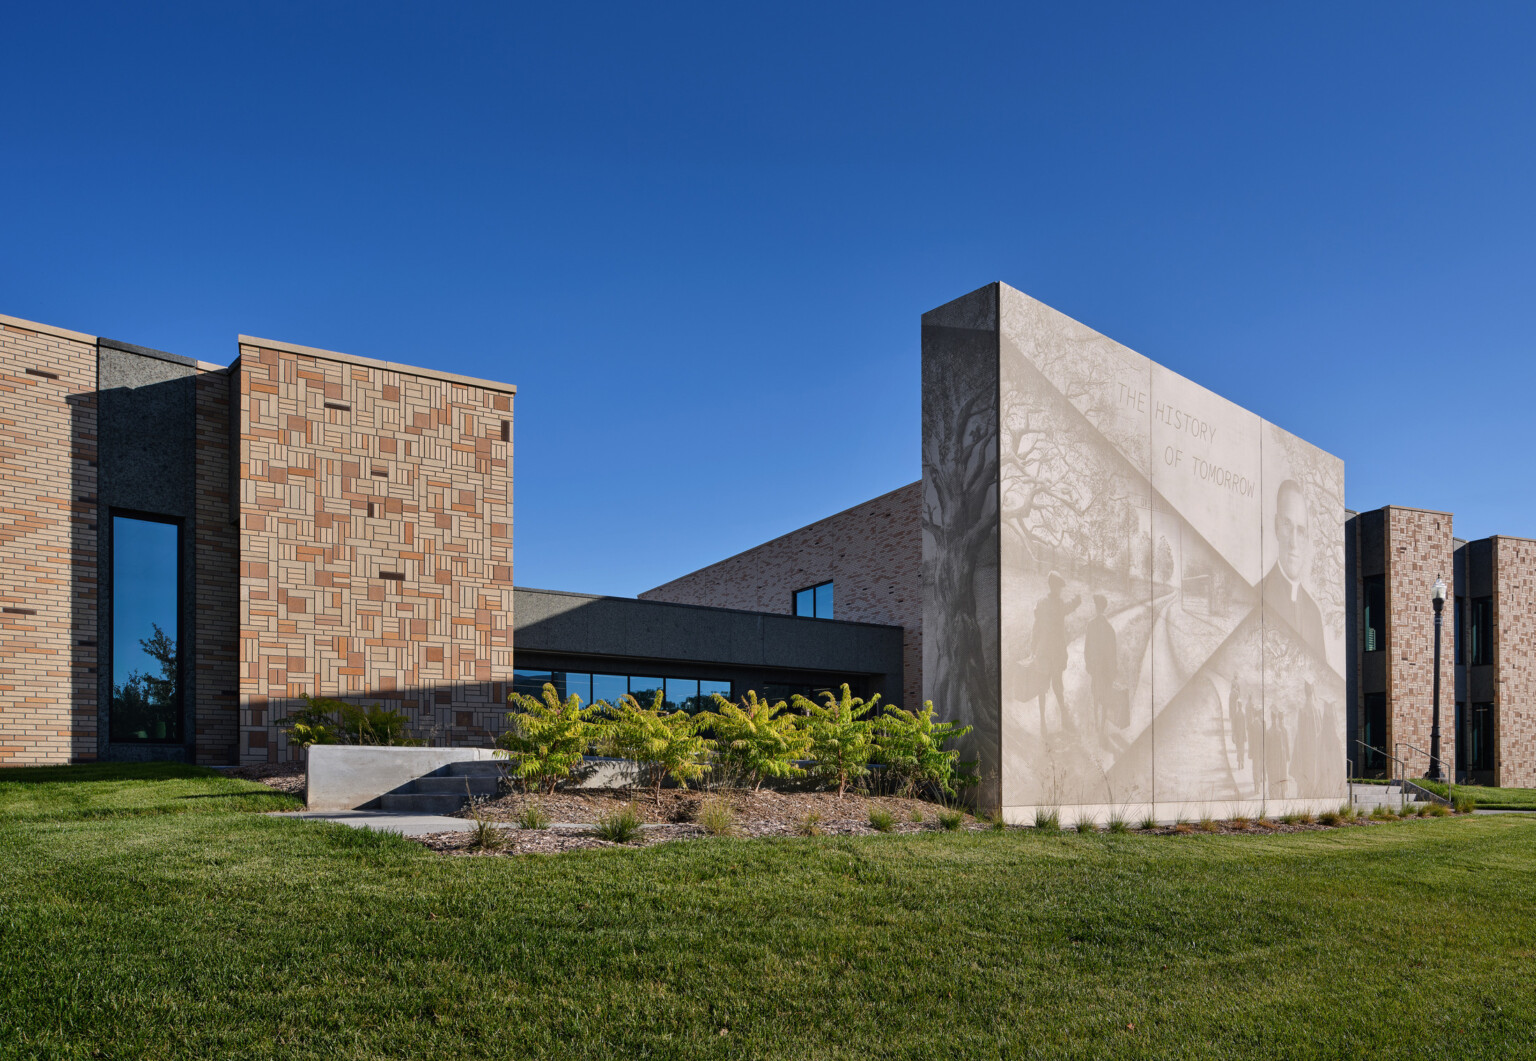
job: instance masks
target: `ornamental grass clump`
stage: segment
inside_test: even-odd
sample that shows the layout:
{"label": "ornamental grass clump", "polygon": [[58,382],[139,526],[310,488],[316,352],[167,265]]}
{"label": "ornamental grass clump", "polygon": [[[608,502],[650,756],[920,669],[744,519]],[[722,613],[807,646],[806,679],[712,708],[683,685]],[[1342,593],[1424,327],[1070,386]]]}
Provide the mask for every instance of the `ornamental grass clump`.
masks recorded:
{"label": "ornamental grass clump", "polygon": [[1060,812],[1052,808],[1037,808],[1034,815],[1034,829],[1050,832],[1058,832],[1060,828]]}
{"label": "ornamental grass clump", "polygon": [[607,731],[601,705],[583,708],[579,697],[574,694],[562,702],[553,684],[545,683],[541,700],[515,692],[508,699],[519,709],[507,714],[508,729],[497,738],[497,754],[510,760],[509,773],[521,783],[526,791],[544,791],[552,793],[559,782],[568,777],[594,743],[605,736]]}
{"label": "ornamental grass clump", "polygon": [[702,713],[696,718],[700,728],[712,733],[716,764],[725,775],[743,778],[760,789],[764,781],[803,777],[806,771],[794,762],[808,753],[810,737],[799,724],[800,718],[787,712],[785,701],[770,702],[749,690],[739,706],[719,694],[712,697],[716,710]]}
{"label": "ornamental grass clump", "polygon": [[868,702],[852,695],[848,684],[843,683],[840,698],[829,691],[823,693],[826,703],[820,704],[798,695],[793,698],[793,704],[806,713],[803,721],[804,731],[809,738],[809,753],[813,760],[812,773],[828,784],[836,783],[839,799],[844,795],[849,784],[867,775],[873,747],[873,724],[864,718],[879,702],[878,694]]}
{"label": "ornamental grass clump", "polygon": [[643,773],[648,774],[655,801],[659,806],[662,783],[669,778],[685,790],[689,781],[701,778],[711,767],[704,759],[714,743],[698,734],[699,722],[684,711],[663,711],[664,693],[658,689],[651,707],[642,707],[635,697],[626,693],[616,705],[599,704],[611,720],[600,746],[611,754],[637,763]]}
{"label": "ornamental grass clump", "polygon": [[1074,826],[1075,830],[1078,834],[1092,834],[1097,832],[1097,828],[1095,823],[1091,817],[1085,816],[1077,819]]}
{"label": "ornamental grass clump", "polygon": [[631,804],[598,817],[593,834],[600,839],[613,843],[624,844],[630,843],[641,835],[642,830],[639,816]]}
{"label": "ornamental grass clump", "polygon": [[937,818],[940,827],[946,831],[957,831],[963,822],[964,816],[963,812],[955,810],[946,810],[938,813]]}
{"label": "ornamental grass clump", "polygon": [[1324,826],[1333,827],[1340,825],[1343,820],[1340,814],[1336,811],[1325,811],[1318,816],[1318,822]]}
{"label": "ornamental grass clump", "polygon": [[526,830],[542,830],[548,828],[550,824],[549,815],[537,801],[533,801],[526,804],[519,809],[516,820],[519,827]]}
{"label": "ornamental grass clump", "polygon": [[796,831],[800,836],[819,836],[823,834],[820,824],[822,816],[814,811],[808,811],[797,824]]}
{"label": "ornamental grass clump", "polygon": [[891,811],[881,808],[871,808],[868,813],[869,824],[877,831],[883,833],[888,833],[893,830],[895,823],[895,818]]}
{"label": "ornamental grass clump", "polygon": [[494,851],[504,847],[506,840],[505,835],[493,820],[486,817],[481,808],[481,801],[475,797],[466,778],[465,785],[469,799],[468,808],[475,824],[468,847],[472,850]]}
{"label": "ornamental grass clump", "polygon": [[709,798],[701,803],[695,815],[695,820],[712,836],[728,836],[735,835],[737,831],[734,808],[727,800],[716,798]]}

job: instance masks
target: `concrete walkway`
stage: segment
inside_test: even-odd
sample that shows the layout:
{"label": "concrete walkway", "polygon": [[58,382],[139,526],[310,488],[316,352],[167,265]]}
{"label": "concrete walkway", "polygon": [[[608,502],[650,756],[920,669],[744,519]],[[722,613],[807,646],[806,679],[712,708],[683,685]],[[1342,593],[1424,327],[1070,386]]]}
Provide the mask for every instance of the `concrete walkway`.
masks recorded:
{"label": "concrete walkway", "polygon": [[271,816],[296,818],[306,820],[332,822],[371,830],[392,832],[411,837],[434,833],[472,830],[476,826],[472,820],[448,816],[351,810],[347,811],[319,811],[271,812]]}

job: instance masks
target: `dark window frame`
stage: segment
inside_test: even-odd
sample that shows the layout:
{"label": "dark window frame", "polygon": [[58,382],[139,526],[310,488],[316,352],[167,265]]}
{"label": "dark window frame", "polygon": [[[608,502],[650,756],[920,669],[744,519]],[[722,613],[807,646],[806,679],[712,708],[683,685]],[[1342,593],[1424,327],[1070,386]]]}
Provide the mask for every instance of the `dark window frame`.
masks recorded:
{"label": "dark window frame", "polygon": [[[106,622],[108,648],[107,665],[107,686],[110,691],[107,706],[107,743],[137,746],[179,747],[186,744],[190,728],[187,716],[186,681],[188,666],[183,616],[186,609],[185,592],[187,587],[184,573],[187,531],[185,518],[127,508],[110,507],[108,511],[110,570],[109,606]],[[172,717],[175,721],[175,736],[161,739],[118,736],[114,718],[116,703],[116,657],[119,649],[116,633],[118,544],[116,522],[119,518],[172,526],[176,529],[175,552],[175,601],[177,669]]]}
{"label": "dark window frame", "polygon": [[[820,589],[833,590],[835,579],[828,579],[813,585],[795,590],[791,596],[791,610],[794,617],[810,618],[833,619],[835,612],[835,596],[829,604],[829,614],[824,615],[820,614]],[[808,613],[801,610],[801,594],[808,594],[812,611]]]}

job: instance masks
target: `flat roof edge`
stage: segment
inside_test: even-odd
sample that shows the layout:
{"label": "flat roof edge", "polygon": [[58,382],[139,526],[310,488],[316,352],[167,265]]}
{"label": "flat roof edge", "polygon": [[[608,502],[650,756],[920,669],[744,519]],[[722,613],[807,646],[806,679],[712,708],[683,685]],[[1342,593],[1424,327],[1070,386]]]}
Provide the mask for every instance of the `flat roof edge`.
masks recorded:
{"label": "flat roof edge", "polygon": [[[610,601],[656,607],[682,608],[702,611],[737,614],[825,623],[834,623],[840,626],[903,630],[899,624],[877,623],[851,620],[823,619],[779,613],[730,608],[600,594],[594,594],[519,586],[514,586],[514,596],[519,593],[533,593],[576,598],[594,601]],[[513,617],[516,624],[516,610],[514,606]]]}
{"label": "flat roof edge", "polygon": [[477,378],[423,367],[391,362],[291,343],[240,334],[237,339],[240,345],[274,350],[367,367],[401,374],[433,379],[512,394],[516,393],[516,385]]}
{"label": "flat roof edge", "polygon": [[32,321],[3,314],[0,314],[0,323],[12,328],[51,335],[90,345],[97,345],[98,337],[47,324]]}

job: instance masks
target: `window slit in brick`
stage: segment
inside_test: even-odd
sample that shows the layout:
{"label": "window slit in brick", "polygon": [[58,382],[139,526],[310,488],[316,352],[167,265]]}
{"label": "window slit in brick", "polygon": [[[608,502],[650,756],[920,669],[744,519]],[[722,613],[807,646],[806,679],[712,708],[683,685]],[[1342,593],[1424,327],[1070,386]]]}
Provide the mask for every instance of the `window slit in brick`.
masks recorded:
{"label": "window slit in brick", "polygon": [[341,411],[351,411],[351,406],[348,404],[328,401],[323,403],[324,408]]}
{"label": "window slit in brick", "polygon": [[24,373],[53,380],[58,380],[59,374],[39,369],[31,368],[27,368]]}
{"label": "window slit in brick", "polygon": [[28,615],[37,615],[36,609],[9,607],[4,607],[1,611],[7,614]]}
{"label": "window slit in brick", "polygon": [[404,581],[405,577],[403,573],[391,571],[379,571],[379,577],[386,580],[399,581]]}
{"label": "window slit in brick", "polygon": [[375,503],[369,502],[367,505],[367,514],[369,518],[373,518],[375,515]]}
{"label": "window slit in brick", "polygon": [[511,442],[511,421],[501,420],[501,441],[506,442]]}

